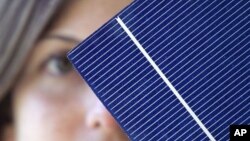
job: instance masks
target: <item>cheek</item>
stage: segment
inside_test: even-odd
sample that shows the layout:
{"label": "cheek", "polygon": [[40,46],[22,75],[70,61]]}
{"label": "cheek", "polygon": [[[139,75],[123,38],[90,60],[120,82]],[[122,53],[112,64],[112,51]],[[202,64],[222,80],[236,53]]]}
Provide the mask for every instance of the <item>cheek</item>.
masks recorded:
{"label": "cheek", "polygon": [[30,131],[34,132],[33,135],[42,136],[52,136],[49,134],[53,134],[53,136],[59,135],[65,138],[65,136],[71,136],[81,126],[80,123],[83,123],[84,117],[84,108],[81,103],[82,103],[80,95],[75,95],[60,91],[55,89],[50,91],[47,89],[42,89],[32,85],[33,86],[28,86],[21,89],[16,93],[14,103],[14,107],[16,115],[15,117],[17,122],[17,126],[20,130],[20,131],[30,135]]}
{"label": "cheek", "polygon": [[[57,140],[63,141],[66,140],[73,140],[80,136],[81,138],[94,136],[106,138],[107,137],[113,138],[124,137],[120,128],[115,121],[85,82],[84,84],[81,80],[79,81],[72,78],[62,81],[55,81],[39,79],[39,81],[29,81],[30,83],[22,83],[16,90],[14,100],[15,120],[17,124],[17,131],[20,137],[26,139],[25,141],[30,141],[37,140],[38,137],[48,141]],[[94,128],[93,123],[97,121],[101,124],[98,128]],[[30,140],[26,140],[29,136]]]}

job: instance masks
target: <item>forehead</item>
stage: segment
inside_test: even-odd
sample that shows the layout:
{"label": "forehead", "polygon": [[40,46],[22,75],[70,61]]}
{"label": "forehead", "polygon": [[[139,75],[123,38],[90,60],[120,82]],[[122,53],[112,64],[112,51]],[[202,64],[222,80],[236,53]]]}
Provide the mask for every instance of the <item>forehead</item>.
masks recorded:
{"label": "forehead", "polygon": [[52,25],[50,29],[48,29],[47,34],[55,34],[66,35],[72,37],[76,39],[82,40],[88,36],[92,33],[99,27],[120,11],[120,10],[131,2],[131,0],[72,0],[67,3],[60,11],[56,17],[56,18],[52,20]]}

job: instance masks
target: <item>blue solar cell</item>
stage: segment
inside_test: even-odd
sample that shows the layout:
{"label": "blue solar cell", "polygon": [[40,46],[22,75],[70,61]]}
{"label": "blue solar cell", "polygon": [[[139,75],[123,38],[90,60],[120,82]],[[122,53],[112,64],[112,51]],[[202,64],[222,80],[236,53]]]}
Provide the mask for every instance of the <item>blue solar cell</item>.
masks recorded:
{"label": "blue solar cell", "polygon": [[250,55],[250,30],[250,5],[248,0],[214,1],[200,1],[180,0],[176,1],[164,0],[137,0],[132,3],[75,48],[68,55],[70,61],[115,118],[131,139],[135,141],[192,140],[229,140],[229,124],[250,124],[250,92],[249,79],[250,73],[249,69]]}

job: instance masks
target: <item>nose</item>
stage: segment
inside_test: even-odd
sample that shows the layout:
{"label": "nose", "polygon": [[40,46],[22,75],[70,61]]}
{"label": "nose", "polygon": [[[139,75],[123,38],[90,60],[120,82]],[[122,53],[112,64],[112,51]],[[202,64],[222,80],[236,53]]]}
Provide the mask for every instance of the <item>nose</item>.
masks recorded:
{"label": "nose", "polygon": [[103,105],[98,101],[95,105],[92,106],[94,107],[89,108],[88,112],[86,116],[86,123],[87,127],[93,129],[97,129],[106,128],[107,124],[108,126],[108,120],[110,118],[106,116],[108,115],[107,111]]}
{"label": "nose", "polygon": [[92,111],[91,114],[88,115],[86,121],[87,127],[90,128],[94,129],[101,128],[102,125],[103,127],[102,119],[101,121],[100,116],[96,116],[99,114],[94,114]]}

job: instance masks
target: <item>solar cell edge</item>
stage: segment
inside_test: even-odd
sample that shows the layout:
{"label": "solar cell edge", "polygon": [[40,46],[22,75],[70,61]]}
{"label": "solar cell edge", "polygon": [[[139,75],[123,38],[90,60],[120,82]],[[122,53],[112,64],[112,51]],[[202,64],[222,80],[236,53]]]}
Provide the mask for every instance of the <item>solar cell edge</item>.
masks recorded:
{"label": "solar cell edge", "polygon": [[[140,0],[134,0],[134,1],[130,3],[130,4],[126,6],[116,14],[113,16],[102,25],[99,27],[92,33],[86,38],[81,41],[83,42],[81,42],[69,51],[67,52],[67,56],[70,61],[73,57],[76,51],[83,46],[86,42],[92,38],[99,32],[104,28],[113,20],[119,15],[128,9],[134,4]],[[72,61],[71,63],[73,63]]]}

